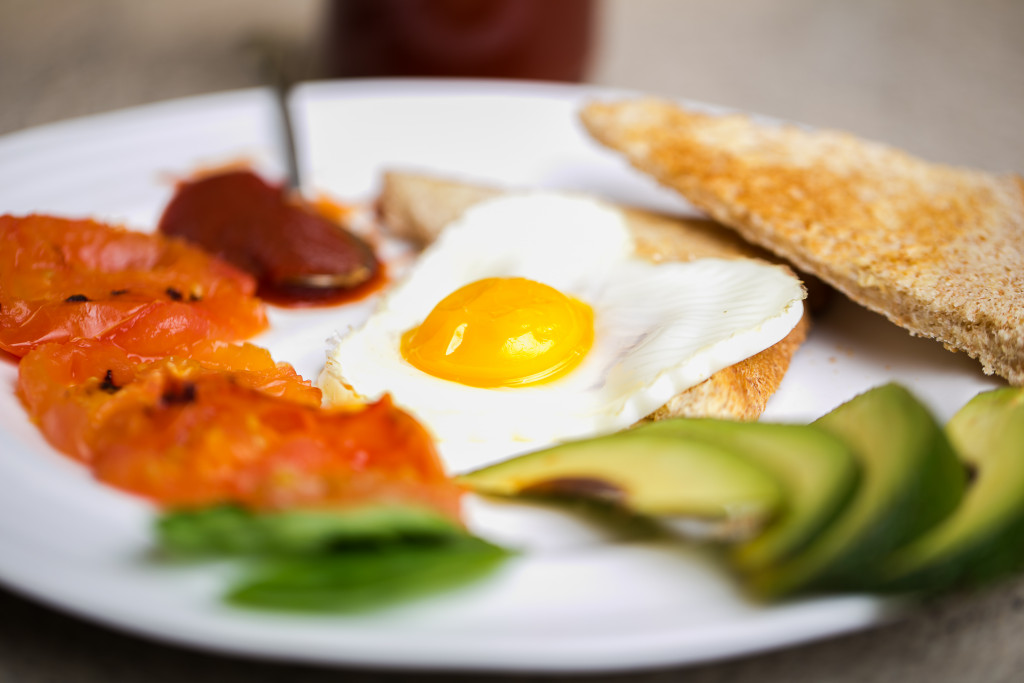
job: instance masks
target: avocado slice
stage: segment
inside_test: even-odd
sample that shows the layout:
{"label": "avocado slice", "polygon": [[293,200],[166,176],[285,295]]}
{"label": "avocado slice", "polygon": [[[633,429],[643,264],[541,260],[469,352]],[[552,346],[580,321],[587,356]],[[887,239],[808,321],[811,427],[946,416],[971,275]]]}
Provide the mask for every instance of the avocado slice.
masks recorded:
{"label": "avocado slice", "polygon": [[861,481],[856,493],[836,519],[800,553],[786,561],[750,576],[752,591],[764,597],[778,597],[796,592],[835,589],[870,589],[880,581],[880,559],[937,524],[959,504],[965,485],[966,475],[946,437],[925,407],[903,387],[891,383],[861,394],[813,423],[844,440],[853,450],[861,465]]}
{"label": "avocado slice", "polygon": [[770,472],[782,485],[787,504],[761,534],[734,547],[729,555],[733,563],[741,572],[757,571],[786,560],[804,547],[831,522],[853,494],[859,479],[858,461],[844,441],[817,426],[728,421],[709,419],[672,419],[638,426],[633,433],[660,434],[719,445],[741,453],[754,464]]}
{"label": "avocado slice", "polygon": [[954,513],[942,523],[886,559],[883,568],[888,587],[901,590],[935,591],[957,584],[972,584],[991,579],[1018,568],[1024,559],[1024,454],[1024,388],[1004,388],[977,395],[958,412],[947,425],[947,433],[962,460],[972,469],[974,476],[966,496]]}
{"label": "avocado slice", "polygon": [[558,498],[592,498],[615,504],[633,513],[668,521],[678,518],[711,522],[721,527],[759,528],[776,514],[782,503],[780,486],[770,474],[727,447],[694,441],[687,441],[668,435],[622,432],[611,435],[567,443],[514,458],[459,477],[460,482],[478,493],[501,496],[527,495]]}

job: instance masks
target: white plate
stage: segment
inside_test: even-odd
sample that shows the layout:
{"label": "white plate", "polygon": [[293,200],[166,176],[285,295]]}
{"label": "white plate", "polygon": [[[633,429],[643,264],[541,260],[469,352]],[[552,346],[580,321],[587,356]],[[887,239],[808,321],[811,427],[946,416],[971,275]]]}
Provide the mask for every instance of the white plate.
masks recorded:
{"label": "white plate", "polygon": [[[18,591],[81,616],[147,636],[197,647],[253,656],[342,665],[519,671],[605,671],[692,663],[764,650],[867,627],[893,614],[895,605],[871,596],[836,596],[763,607],[746,602],[720,568],[698,551],[681,545],[632,542],[547,510],[471,502],[471,524],[523,553],[489,579],[451,593],[357,617],[306,617],[236,611],[217,599],[228,577],[228,568],[167,569],[149,561],[151,510],[146,504],[94,483],[78,466],[51,450],[28,421],[13,393],[16,367],[0,363],[0,579]],[[311,188],[347,199],[371,197],[384,167],[418,168],[501,184],[584,190],[657,209],[685,212],[689,207],[586,139],[573,115],[580,101],[600,91],[571,87],[489,82],[369,81],[303,85],[293,101],[304,165]],[[0,139],[0,212],[44,212],[121,220],[140,229],[151,229],[171,192],[170,180],[205,165],[246,158],[270,176],[280,175],[272,105],[267,91],[244,91],[177,101],[39,128]],[[861,391],[890,379],[905,383],[944,420],[977,391],[999,385],[962,354],[952,355],[933,342],[913,338],[874,315],[840,300],[814,329],[768,409],[767,419],[808,421]],[[328,334],[367,315],[369,303],[343,309],[272,313],[273,329],[255,340],[308,376],[318,373]]]}

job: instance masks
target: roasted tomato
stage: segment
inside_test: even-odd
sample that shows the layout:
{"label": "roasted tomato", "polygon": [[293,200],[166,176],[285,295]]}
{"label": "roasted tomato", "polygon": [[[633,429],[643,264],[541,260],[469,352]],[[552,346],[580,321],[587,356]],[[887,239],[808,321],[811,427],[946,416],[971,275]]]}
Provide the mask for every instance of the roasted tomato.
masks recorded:
{"label": "roasted tomato", "polygon": [[88,465],[99,480],[167,506],[194,506],[226,502],[267,510],[301,507],[340,507],[374,504],[419,505],[458,519],[459,489],[446,476],[429,435],[412,417],[393,407],[389,399],[356,411],[328,411],[320,408],[320,392],[299,377],[289,365],[273,363],[267,351],[251,345],[206,344],[195,348],[191,359],[173,358],[145,361],[106,341],[83,340],[66,344],[46,344],[27,354],[19,364],[18,392],[49,442]]}
{"label": "roasted tomato", "polygon": [[39,215],[17,217],[0,215],[0,238],[5,246],[0,251],[0,349],[20,357],[43,343],[87,339],[104,339],[141,356],[156,357],[181,354],[206,339],[235,340],[246,338],[265,329],[267,322],[262,303],[254,297],[255,284],[250,276],[186,243],[160,235],[131,232],[89,220],[71,220]]}
{"label": "roasted tomato", "polygon": [[46,344],[30,352],[19,363],[18,391],[28,411],[50,443],[59,450],[85,462],[93,460],[97,432],[102,430],[110,415],[146,402],[154,391],[152,387],[173,378],[188,382],[202,375],[222,374],[235,384],[310,406],[320,406],[320,391],[301,378],[287,363],[275,363],[267,350],[248,344],[231,344],[220,342],[202,342],[191,350],[191,358],[171,357],[148,361],[109,342],[94,340],[79,340],[63,344]]}
{"label": "roasted tomato", "polygon": [[93,470],[100,481],[149,498],[165,506],[181,507],[233,502],[254,509],[334,508],[368,505],[412,505],[433,509],[457,519],[459,490],[446,476],[428,433],[411,417],[393,406],[388,398],[355,412],[329,411],[294,403],[239,386],[224,376],[208,375],[189,382],[167,376],[164,382],[150,386],[148,399],[111,416],[98,436]]}

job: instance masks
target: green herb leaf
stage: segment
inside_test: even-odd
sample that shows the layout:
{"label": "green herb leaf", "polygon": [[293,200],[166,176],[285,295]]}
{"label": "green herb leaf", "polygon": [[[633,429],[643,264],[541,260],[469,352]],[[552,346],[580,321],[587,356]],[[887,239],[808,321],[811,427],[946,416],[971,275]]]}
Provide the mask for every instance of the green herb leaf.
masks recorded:
{"label": "green herb leaf", "polygon": [[165,513],[157,522],[157,533],[160,545],[168,553],[179,556],[256,555],[316,555],[351,547],[373,547],[409,541],[424,541],[444,539],[465,535],[464,530],[451,520],[435,512],[421,508],[380,506],[341,510],[294,510],[275,512],[252,512],[237,506],[224,505],[192,510],[182,510]]}
{"label": "green herb leaf", "polygon": [[230,592],[227,599],[234,604],[247,607],[324,612],[349,612],[365,610],[463,584],[487,574],[508,556],[508,552],[477,538],[466,535],[436,542],[402,542],[376,548],[352,549],[316,557],[274,559],[264,563]]}

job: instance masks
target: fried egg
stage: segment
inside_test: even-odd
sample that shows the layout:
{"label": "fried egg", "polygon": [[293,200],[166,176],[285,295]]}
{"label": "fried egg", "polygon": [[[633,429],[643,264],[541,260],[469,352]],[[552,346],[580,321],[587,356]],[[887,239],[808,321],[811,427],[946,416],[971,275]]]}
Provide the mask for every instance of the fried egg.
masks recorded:
{"label": "fried egg", "polygon": [[785,337],[802,316],[804,288],[785,268],[747,259],[704,259],[683,263],[652,264],[635,256],[632,238],[621,211],[592,199],[551,193],[532,193],[495,198],[472,207],[445,229],[363,325],[337,338],[318,381],[328,406],[371,400],[389,392],[396,403],[416,416],[433,434],[451,472],[461,472],[565,440],[615,431],[629,426],[719,370],[766,349]]}

